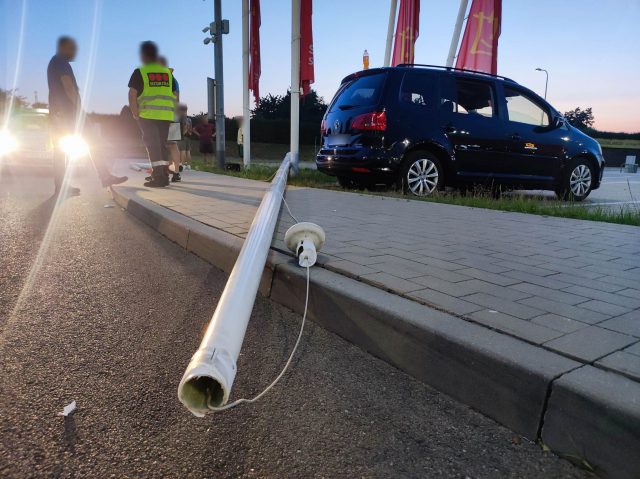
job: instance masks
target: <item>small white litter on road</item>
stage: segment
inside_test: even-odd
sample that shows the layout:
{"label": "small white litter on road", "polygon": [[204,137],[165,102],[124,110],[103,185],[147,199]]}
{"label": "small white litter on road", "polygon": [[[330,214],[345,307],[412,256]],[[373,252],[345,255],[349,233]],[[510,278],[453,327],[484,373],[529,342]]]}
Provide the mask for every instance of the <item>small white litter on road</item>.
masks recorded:
{"label": "small white litter on road", "polygon": [[112,204],[106,204],[105,203],[104,208],[114,208],[114,205]]}
{"label": "small white litter on road", "polygon": [[74,412],[76,408],[76,402],[74,399],[71,403],[64,407],[62,412],[57,414],[64,417],[68,416]]}
{"label": "small white litter on road", "polygon": [[132,170],[139,171],[151,171],[151,164],[149,163],[142,162],[138,163],[130,163],[129,166]]}

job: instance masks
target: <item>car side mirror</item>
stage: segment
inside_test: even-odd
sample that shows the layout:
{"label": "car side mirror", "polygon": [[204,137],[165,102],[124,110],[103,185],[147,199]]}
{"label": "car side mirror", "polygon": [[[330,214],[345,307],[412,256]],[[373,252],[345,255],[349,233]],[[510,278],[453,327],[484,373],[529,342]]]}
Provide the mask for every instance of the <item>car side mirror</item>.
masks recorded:
{"label": "car side mirror", "polygon": [[558,115],[557,115],[552,118],[551,126],[554,128],[559,128],[563,126],[564,124],[564,119],[562,116]]}

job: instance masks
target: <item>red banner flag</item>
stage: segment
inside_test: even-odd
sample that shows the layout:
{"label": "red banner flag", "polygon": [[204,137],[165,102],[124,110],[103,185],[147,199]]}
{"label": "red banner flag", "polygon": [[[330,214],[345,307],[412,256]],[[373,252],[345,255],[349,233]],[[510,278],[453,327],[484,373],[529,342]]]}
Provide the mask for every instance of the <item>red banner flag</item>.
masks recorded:
{"label": "red banner flag", "polygon": [[314,62],[313,45],[312,22],[312,0],[301,0],[300,11],[300,31],[301,35],[300,44],[300,79],[302,90],[302,97],[310,92],[310,86],[314,81]]}
{"label": "red banner flag", "polygon": [[497,60],[498,40],[501,28],[501,0],[473,0],[467,21],[465,31],[456,62],[456,68],[461,68],[493,74],[497,74]]}
{"label": "red banner flag", "polygon": [[419,24],[420,0],[400,0],[400,5],[394,40],[394,46],[392,62],[392,66],[406,63],[410,64],[414,63],[415,43],[419,34]]}
{"label": "red banner flag", "polygon": [[260,41],[259,31],[261,25],[260,0],[250,0],[250,37],[249,41],[250,47],[249,84],[249,89],[253,92],[255,103],[257,106],[259,102],[259,81],[261,74]]}

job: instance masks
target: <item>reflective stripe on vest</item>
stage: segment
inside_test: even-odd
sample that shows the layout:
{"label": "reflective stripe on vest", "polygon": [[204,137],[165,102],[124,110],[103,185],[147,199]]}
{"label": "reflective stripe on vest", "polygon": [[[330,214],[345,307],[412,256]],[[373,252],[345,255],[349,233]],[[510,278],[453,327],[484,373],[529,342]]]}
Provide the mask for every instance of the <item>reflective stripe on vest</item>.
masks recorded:
{"label": "reflective stripe on vest", "polygon": [[176,106],[176,98],[173,92],[173,77],[170,69],[157,64],[144,65],[139,68],[143,81],[143,90],[138,97],[139,114],[140,118],[169,121],[174,121],[175,110]]}

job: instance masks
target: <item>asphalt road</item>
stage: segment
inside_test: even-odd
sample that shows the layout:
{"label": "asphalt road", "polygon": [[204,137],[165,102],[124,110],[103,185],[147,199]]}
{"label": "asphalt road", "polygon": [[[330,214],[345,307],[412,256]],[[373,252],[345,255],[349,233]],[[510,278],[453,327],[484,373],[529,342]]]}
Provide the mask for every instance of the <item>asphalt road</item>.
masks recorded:
{"label": "asphalt road", "polygon": [[[585,207],[595,207],[619,209],[640,209],[640,173],[629,173],[621,172],[619,168],[605,168],[601,185],[597,190],[592,191],[586,200],[579,204]],[[543,200],[557,201],[556,194],[550,191],[536,190],[525,191],[521,190],[513,193],[515,194],[535,197],[539,197]]]}
{"label": "asphalt road", "polygon": [[[0,478],[45,477],[267,477],[288,478],[325,477],[519,477],[591,477],[586,472],[528,442],[490,420],[310,323],[292,368],[279,385],[259,402],[202,419],[194,418],[177,400],[176,387],[226,282],[226,275],[156,234],[118,208],[104,208],[112,202],[91,176],[79,181],[83,194],[54,203],[50,177],[13,173],[0,179]],[[296,338],[301,317],[273,303],[258,297],[240,360],[233,397],[248,397],[260,391],[280,370]],[[74,399],[78,409],[65,419],[57,414]]]}

